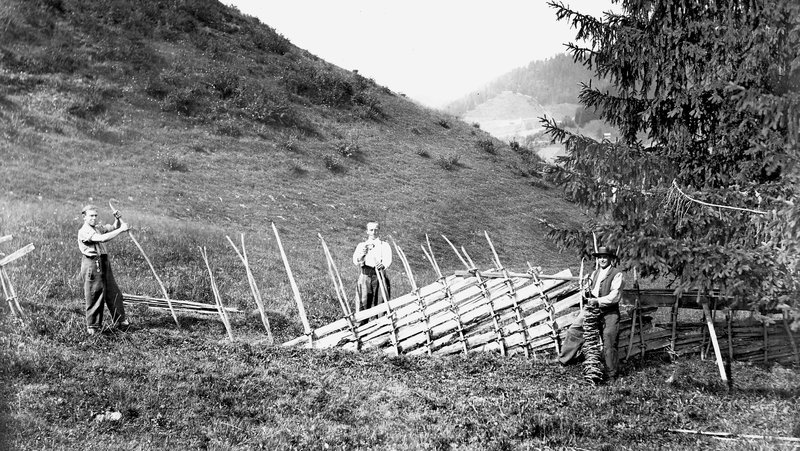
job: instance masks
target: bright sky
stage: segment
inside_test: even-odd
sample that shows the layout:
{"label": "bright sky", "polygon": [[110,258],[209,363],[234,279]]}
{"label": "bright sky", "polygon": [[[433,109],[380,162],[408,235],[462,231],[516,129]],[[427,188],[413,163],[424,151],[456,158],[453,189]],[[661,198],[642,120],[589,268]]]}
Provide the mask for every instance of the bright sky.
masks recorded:
{"label": "bright sky", "polygon": [[[222,0],[246,14],[257,17],[296,45],[329,62],[346,69],[356,69],[362,75],[431,107],[440,107],[486,85],[499,76],[533,61],[546,59],[564,51],[564,44],[575,40],[576,31],[565,21],[555,21],[555,11],[542,0],[325,0]],[[565,4],[578,11],[598,16],[611,7],[611,0],[564,0]]]}

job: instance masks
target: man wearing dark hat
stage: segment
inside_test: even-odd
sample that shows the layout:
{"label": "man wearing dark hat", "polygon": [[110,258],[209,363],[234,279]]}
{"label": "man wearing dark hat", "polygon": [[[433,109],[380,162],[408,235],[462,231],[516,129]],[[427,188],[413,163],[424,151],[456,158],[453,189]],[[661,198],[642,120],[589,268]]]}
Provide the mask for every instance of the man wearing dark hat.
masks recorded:
{"label": "man wearing dark hat", "polygon": [[[618,357],[617,352],[620,310],[619,306],[623,285],[623,274],[616,266],[616,255],[614,249],[602,246],[592,255],[597,259],[598,267],[590,276],[588,288],[585,294],[588,308],[598,307],[599,311],[599,323],[602,335],[603,351],[607,375],[612,381],[617,377]],[[568,330],[567,335],[561,349],[559,360],[562,364],[567,364],[581,356],[581,349],[584,343],[584,332],[583,328],[585,312],[582,311]]]}
{"label": "man wearing dark hat", "polygon": [[113,239],[129,229],[129,225],[122,221],[119,211],[113,212],[115,220],[113,224],[102,225],[98,223],[97,208],[93,205],[88,205],[83,208],[82,212],[84,223],[78,233],[78,244],[82,255],[81,270],[80,274],[84,285],[84,292],[86,304],[86,317],[88,334],[93,335],[100,332],[102,328],[103,312],[104,304],[108,306],[114,325],[123,328],[127,328],[129,323],[125,315],[122,294],[113,277],[105,243]]}

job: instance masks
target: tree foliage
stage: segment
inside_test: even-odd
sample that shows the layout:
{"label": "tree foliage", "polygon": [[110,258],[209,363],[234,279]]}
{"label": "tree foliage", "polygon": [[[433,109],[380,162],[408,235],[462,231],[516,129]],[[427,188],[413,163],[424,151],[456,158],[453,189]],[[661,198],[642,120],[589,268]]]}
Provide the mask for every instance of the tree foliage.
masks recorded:
{"label": "tree foliage", "polygon": [[718,291],[755,308],[783,308],[791,310],[798,324],[797,274],[800,264],[800,213],[798,209],[798,132],[800,125],[800,3],[795,0],[623,0],[617,5],[622,12],[607,12],[600,18],[584,15],[559,2],[551,2],[558,19],[570,21],[577,31],[576,40],[586,44],[568,46],[574,59],[593,71],[596,78],[611,81],[609,91],[584,84],[580,101],[587,108],[597,107],[605,120],[619,128],[621,137],[617,142],[598,141],[560,129],[554,121],[546,124],[553,139],[564,143],[568,152],[553,175],[570,199],[596,214],[597,220],[580,230],[556,229],[550,235],[564,246],[588,253],[594,231],[604,243],[617,246],[625,266],[637,268],[644,277],[666,277],[678,291],[694,288]]}

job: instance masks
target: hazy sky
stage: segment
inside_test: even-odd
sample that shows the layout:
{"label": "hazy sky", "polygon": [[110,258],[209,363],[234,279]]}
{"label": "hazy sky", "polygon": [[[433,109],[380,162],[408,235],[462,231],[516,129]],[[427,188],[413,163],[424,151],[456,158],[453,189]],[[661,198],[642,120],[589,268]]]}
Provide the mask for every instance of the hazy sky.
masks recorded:
{"label": "hazy sky", "polygon": [[[346,69],[358,69],[359,73],[396,92],[400,92],[429,106],[438,107],[480,88],[497,77],[515,68],[525,66],[531,61],[545,59],[564,51],[564,44],[574,40],[576,32],[566,21],[556,22],[555,11],[542,0],[314,0],[222,0],[248,15],[255,16],[297,45],[329,62]],[[564,0],[565,4],[581,12],[598,16],[611,7],[611,0]]]}

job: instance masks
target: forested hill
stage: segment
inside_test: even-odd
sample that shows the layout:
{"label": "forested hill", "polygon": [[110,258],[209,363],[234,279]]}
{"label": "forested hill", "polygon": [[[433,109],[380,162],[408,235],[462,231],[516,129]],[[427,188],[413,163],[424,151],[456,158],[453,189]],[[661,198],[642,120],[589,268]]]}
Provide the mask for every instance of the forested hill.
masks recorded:
{"label": "forested hill", "polygon": [[[582,83],[588,83],[593,77],[592,72],[573,61],[572,57],[565,54],[559,54],[551,58],[541,61],[533,61],[525,67],[517,68],[489,83],[482,89],[470,93],[464,97],[447,105],[444,109],[451,114],[460,115],[493,98],[505,91],[509,91],[531,96],[543,105],[560,104],[577,104]],[[593,81],[593,86],[604,87],[608,83]]]}

